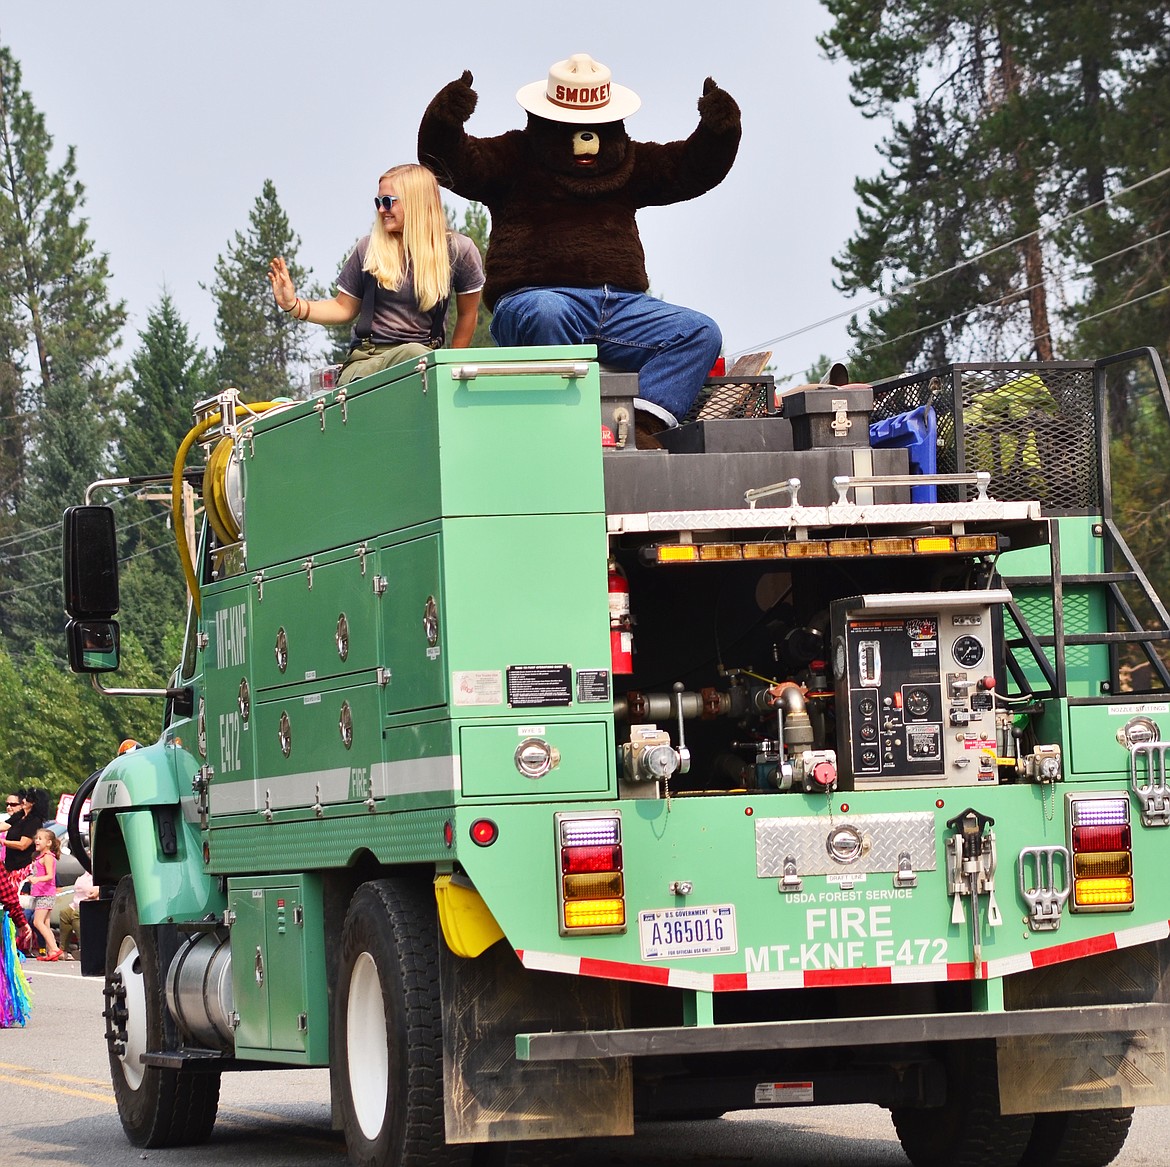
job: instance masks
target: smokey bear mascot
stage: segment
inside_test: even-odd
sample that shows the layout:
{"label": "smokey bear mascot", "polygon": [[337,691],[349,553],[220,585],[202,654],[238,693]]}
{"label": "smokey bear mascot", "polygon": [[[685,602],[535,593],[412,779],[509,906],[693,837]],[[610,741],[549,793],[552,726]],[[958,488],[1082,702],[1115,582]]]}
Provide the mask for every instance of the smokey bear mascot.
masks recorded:
{"label": "smokey bear mascot", "polygon": [[634,92],[612,83],[610,70],[583,53],[552,65],[547,79],[520,88],[516,98],[528,114],[526,127],[489,138],[470,137],[463,129],[477,102],[470,71],[444,87],[429,104],[418,131],[418,156],[449,190],[488,207],[492,221],[484,297],[494,315],[490,331],[500,346],[596,343],[603,365],[640,374],[636,432],[639,446],[658,446],[654,433],[678,423],[697,396],[723,342],[717,324],[700,313],[652,298],[635,214],[642,207],[690,200],[713,188],[726,176],[735,158],[741,134],[740,111],[733,98],[708,77],[698,103],[699,125],[687,139],[663,144],[630,140],[623,121],[642,104]]}

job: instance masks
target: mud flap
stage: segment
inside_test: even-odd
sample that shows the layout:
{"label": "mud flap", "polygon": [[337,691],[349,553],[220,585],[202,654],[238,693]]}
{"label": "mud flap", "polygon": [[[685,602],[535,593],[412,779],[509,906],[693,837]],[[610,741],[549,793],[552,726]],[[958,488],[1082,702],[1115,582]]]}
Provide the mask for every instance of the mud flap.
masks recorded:
{"label": "mud flap", "polygon": [[449,1144],[633,1134],[632,1072],[629,1059],[596,1059],[520,1063],[516,1058],[515,1035],[522,1032],[620,1028],[626,1024],[622,986],[612,982],[525,969],[506,941],[497,943],[475,959],[459,958],[441,943],[441,978],[446,1138]]}
{"label": "mud flap", "polygon": [[[1137,1031],[1056,1033],[998,1040],[998,1053],[1001,1111],[1006,1114],[1060,1111],[1079,1111],[1170,1104],[1170,1034],[1164,1029]],[[1126,948],[1009,976],[1005,981],[1005,1006],[1008,1010],[1085,1005],[1170,1001],[1170,939],[1156,943]]]}

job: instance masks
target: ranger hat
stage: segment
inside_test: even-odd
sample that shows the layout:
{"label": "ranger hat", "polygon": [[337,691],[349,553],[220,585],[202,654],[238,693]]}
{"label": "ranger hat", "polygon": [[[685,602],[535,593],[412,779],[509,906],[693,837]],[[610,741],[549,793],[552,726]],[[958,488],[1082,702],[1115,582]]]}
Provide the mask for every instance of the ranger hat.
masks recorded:
{"label": "ranger hat", "polygon": [[557,62],[550,68],[547,81],[538,81],[522,87],[516,94],[518,102],[527,111],[549,120],[568,123],[593,124],[619,121],[636,112],[641,104],[640,98],[631,90],[611,83],[611,69],[593,60],[588,54],[575,54],[566,60]]}

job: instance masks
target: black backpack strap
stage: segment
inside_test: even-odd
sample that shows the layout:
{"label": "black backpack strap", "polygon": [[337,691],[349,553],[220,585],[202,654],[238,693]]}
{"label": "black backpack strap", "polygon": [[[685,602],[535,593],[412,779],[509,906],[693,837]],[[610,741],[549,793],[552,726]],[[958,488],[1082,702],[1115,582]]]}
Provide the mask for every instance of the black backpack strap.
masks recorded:
{"label": "black backpack strap", "polygon": [[450,300],[449,296],[437,302],[430,312],[430,346],[435,349],[443,347],[445,343],[445,321]]}
{"label": "black backpack strap", "polygon": [[363,270],[362,274],[363,282],[362,304],[358,319],[354,328],[354,336],[358,342],[369,339],[372,334],[372,323],[374,311],[377,282],[371,273]]}

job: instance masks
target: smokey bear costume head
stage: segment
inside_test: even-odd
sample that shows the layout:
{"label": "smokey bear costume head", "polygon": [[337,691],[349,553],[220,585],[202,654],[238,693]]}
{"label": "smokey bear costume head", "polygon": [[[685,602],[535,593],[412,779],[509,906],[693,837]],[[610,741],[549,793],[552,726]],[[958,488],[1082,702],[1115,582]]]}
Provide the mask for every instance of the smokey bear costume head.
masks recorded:
{"label": "smokey bear costume head", "polygon": [[547,82],[535,82],[520,89],[516,100],[528,112],[527,133],[533,162],[559,176],[568,177],[582,195],[615,189],[613,176],[627,171],[630,160],[630,142],[623,119],[638,110],[641,101],[631,90],[613,84],[610,70],[586,54],[576,54],[551,66]]}
{"label": "smokey bear costume head", "polygon": [[661,206],[697,197],[719,183],[731,168],[740,140],[740,111],[733,98],[707,77],[698,105],[700,123],[687,139],[663,144],[631,140],[624,122],[642,104],[635,92],[613,83],[610,70],[584,53],[553,64],[546,79],[522,87],[515,96],[528,115],[527,127],[484,139],[468,135],[463,127],[478,103],[470,71],[443,87],[429,104],[419,125],[418,160],[433,170],[443,186],[488,208],[493,226],[486,261],[485,304],[491,309],[500,297],[520,287],[614,287],[645,292],[649,285],[635,214],[642,206]]}

